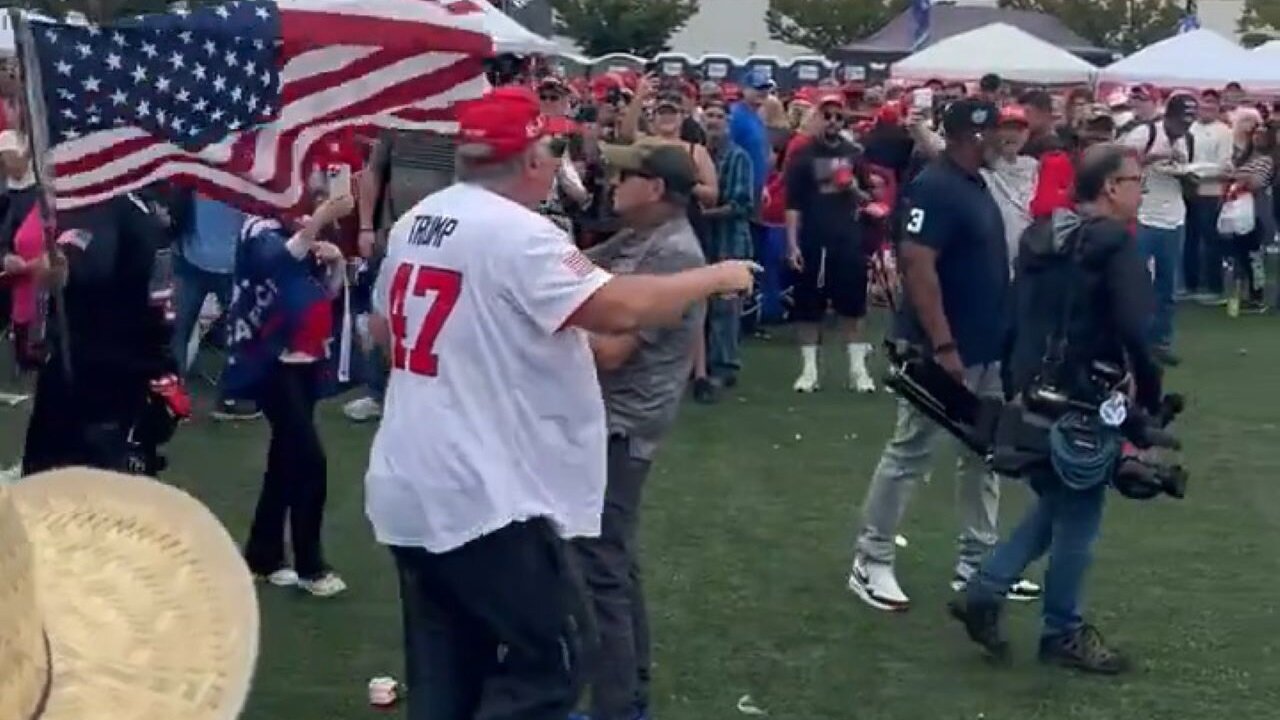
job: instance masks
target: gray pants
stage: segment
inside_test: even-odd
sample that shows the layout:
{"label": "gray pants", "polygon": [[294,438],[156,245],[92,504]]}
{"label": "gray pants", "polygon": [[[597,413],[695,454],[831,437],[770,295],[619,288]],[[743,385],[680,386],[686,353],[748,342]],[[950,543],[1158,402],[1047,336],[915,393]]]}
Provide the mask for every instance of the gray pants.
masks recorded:
{"label": "gray pants", "polygon": [[575,540],[573,544],[586,588],[587,605],[593,618],[596,632],[587,638],[588,680],[592,687],[591,720],[631,720],[647,709],[650,671],[650,645],[646,611],[638,559],[637,531],[643,486],[650,469],[649,461],[631,457],[629,441],[616,437],[609,442],[607,484],[600,537]]}
{"label": "gray pants", "polygon": [[[924,477],[927,481],[936,442],[946,432],[903,400],[899,402],[896,427],[875,471],[862,508],[862,527],[856,543],[856,553],[873,562],[893,563],[895,551],[895,536],[917,480]],[[960,525],[959,552],[956,573],[965,579],[973,574],[998,540],[997,524],[1000,490],[998,478],[986,469],[982,460],[956,441],[958,451],[956,497]],[[966,385],[981,397],[1001,396],[1001,385],[999,364],[971,367],[966,370]]]}

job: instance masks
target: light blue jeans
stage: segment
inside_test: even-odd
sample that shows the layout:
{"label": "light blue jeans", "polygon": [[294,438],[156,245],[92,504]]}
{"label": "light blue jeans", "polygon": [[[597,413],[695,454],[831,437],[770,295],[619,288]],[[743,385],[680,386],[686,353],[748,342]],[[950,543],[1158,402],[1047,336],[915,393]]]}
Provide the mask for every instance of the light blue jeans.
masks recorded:
{"label": "light blue jeans", "polygon": [[[946,433],[939,426],[904,401],[899,401],[896,427],[875,471],[862,506],[862,528],[857,540],[856,554],[877,563],[893,563],[895,554],[895,537],[917,480],[928,477],[937,443]],[[998,539],[997,526],[1000,492],[1000,479],[986,468],[984,461],[957,441],[956,499],[960,528],[958,539],[959,556],[955,571],[956,575],[966,579],[974,574]],[[966,385],[981,397],[1001,397],[1002,391],[999,363],[966,368]]]}

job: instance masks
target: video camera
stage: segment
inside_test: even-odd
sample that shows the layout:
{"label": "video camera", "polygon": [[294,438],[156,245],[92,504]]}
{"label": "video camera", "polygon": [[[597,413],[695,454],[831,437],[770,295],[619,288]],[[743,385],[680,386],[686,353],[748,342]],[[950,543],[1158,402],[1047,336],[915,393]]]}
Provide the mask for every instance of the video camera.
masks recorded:
{"label": "video camera", "polygon": [[[891,367],[884,383],[911,405],[956,438],[985,461],[994,472],[1015,477],[1050,464],[1050,429],[1056,420],[1073,411],[1091,417],[1100,413],[1098,404],[1078,400],[1050,385],[1037,384],[1014,401],[979,397],[919,349],[901,340],[886,343]],[[1180,499],[1185,497],[1188,474],[1167,451],[1181,449],[1178,440],[1166,428],[1186,406],[1182,396],[1171,395],[1164,397],[1159,414],[1153,417],[1130,404],[1119,430],[1126,441],[1111,481],[1121,494],[1134,499],[1151,499],[1163,494]],[[1116,366],[1098,363],[1091,370],[1090,377],[1100,388],[1120,388],[1128,382],[1128,375]]]}

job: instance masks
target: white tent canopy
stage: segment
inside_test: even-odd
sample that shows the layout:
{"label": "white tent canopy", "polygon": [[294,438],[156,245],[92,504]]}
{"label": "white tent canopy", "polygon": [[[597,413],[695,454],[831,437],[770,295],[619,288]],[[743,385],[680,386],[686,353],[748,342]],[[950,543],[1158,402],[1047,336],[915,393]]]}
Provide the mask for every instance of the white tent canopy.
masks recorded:
{"label": "white tent canopy", "polygon": [[975,80],[988,73],[995,73],[1007,80],[1029,83],[1088,83],[1097,70],[1091,64],[1065,50],[1032,35],[1021,29],[1005,23],[994,23],[947,39],[892,65],[890,72],[892,77],[920,81],[935,79],[950,81]]}
{"label": "white tent canopy", "polygon": [[1260,55],[1272,58],[1280,59],[1280,39],[1268,41],[1268,42],[1253,49],[1252,53],[1255,55]]}
{"label": "white tent canopy", "polygon": [[479,4],[485,12],[484,28],[493,38],[497,52],[524,55],[532,54],[555,55],[560,51],[556,43],[534,33],[486,0],[480,0]]}
{"label": "white tent canopy", "polygon": [[1166,87],[1188,87],[1197,88],[1220,87],[1230,82],[1237,82],[1250,91],[1280,91],[1280,63],[1258,62],[1258,57],[1226,38],[1210,30],[1201,29],[1172,37],[1147,47],[1103,69],[1100,76],[1102,83],[1149,83]]}

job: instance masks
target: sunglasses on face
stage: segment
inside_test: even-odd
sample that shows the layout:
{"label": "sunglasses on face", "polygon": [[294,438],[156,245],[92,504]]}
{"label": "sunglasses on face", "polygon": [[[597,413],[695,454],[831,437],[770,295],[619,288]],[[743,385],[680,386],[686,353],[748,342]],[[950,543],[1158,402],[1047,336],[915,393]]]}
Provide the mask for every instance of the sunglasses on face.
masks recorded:
{"label": "sunglasses on face", "polygon": [[827,122],[844,122],[845,117],[842,113],[836,112],[827,112],[822,115]]}
{"label": "sunglasses on face", "polygon": [[559,102],[564,96],[558,93],[551,92],[549,93],[541,93],[539,96],[540,101],[545,102]]}

